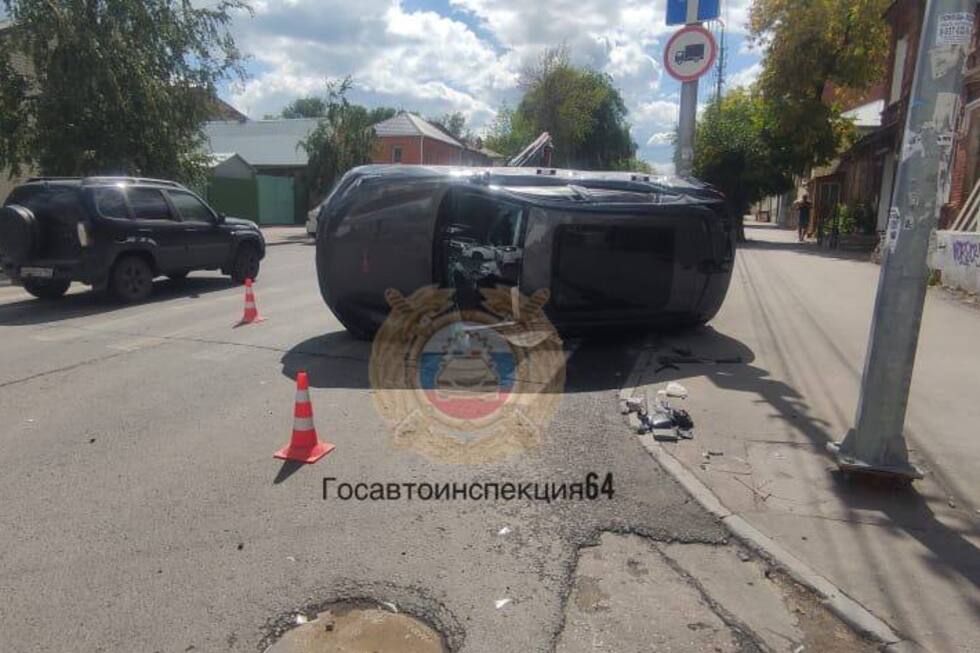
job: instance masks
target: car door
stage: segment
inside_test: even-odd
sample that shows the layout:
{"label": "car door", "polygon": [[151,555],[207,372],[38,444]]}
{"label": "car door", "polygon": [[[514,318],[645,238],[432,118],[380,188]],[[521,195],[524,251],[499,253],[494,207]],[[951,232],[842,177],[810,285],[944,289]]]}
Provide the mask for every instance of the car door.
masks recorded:
{"label": "car door", "polygon": [[181,221],[187,241],[188,251],[194,268],[218,268],[228,261],[230,255],[231,241],[230,234],[218,224],[218,217],[205,203],[192,193],[181,190],[167,190],[165,192]]}
{"label": "car door", "polygon": [[160,190],[154,188],[132,187],[127,190],[127,197],[136,231],[135,242],[144,246],[155,253],[157,264],[161,272],[185,270],[190,267],[188,258],[184,228]]}

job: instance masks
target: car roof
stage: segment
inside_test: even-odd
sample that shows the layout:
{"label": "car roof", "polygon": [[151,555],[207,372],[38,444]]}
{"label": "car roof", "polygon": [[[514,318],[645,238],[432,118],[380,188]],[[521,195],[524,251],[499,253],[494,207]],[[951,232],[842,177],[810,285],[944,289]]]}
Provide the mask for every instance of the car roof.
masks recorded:
{"label": "car roof", "polygon": [[629,200],[621,195],[661,195],[667,204],[675,201],[718,202],[724,197],[711,186],[695,178],[624,171],[597,171],[536,167],[491,167],[373,164],[354,168],[349,174],[359,178],[407,183],[436,179],[470,181],[513,194],[539,199],[548,196],[554,202],[566,198],[577,202],[586,194],[591,203],[618,203]]}
{"label": "car roof", "polygon": [[104,176],[66,177],[29,177],[22,186],[41,185],[54,185],[84,187],[127,185],[187,190],[185,186],[175,181],[151,178],[124,176]]}

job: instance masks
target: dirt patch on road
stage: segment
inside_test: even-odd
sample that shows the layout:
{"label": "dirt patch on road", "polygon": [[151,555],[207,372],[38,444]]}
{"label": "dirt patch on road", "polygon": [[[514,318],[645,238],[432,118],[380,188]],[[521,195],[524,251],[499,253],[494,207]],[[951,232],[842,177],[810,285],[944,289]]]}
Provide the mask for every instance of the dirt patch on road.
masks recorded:
{"label": "dirt patch on road", "polygon": [[874,644],[862,638],[836,617],[810,592],[780,572],[770,572],[770,577],[781,587],[785,603],[794,615],[799,629],[804,637],[803,644],[806,651],[833,651],[837,653],[872,653],[880,649]]}
{"label": "dirt patch on road", "polygon": [[267,649],[267,653],[446,653],[447,649],[443,637],[429,625],[414,617],[375,605],[364,603],[340,603],[330,605],[311,620],[303,612],[296,615],[296,627],[285,632],[280,639]]}

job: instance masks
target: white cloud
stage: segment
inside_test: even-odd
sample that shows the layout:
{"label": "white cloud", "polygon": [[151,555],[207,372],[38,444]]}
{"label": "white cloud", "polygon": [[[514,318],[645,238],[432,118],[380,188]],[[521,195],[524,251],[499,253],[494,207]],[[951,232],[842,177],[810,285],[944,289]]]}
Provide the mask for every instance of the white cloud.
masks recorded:
{"label": "white cloud", "polygon": [[646,143],[647,147],[653,147],[672,144],[675,131],[660,131],[662,132],[657,132],[650,136]]}
{"label": "white cloud", "polygon": [[[296,97],[324,92],[325,79],[351,76],[356,84],[352,99],[370,105],[386,105],[414,110],[429,115],[461,110],[476,129],[488,124],[503,100],[513,105],[520,99],[517,83],[521,67],[547,48],[566,43],[573,61],[608,73],[626,102],[634,139],[641,144],[641,153],[675,127],[678,111],[676,85],[671,79],[665,93],[662,54],[667,35],[678,28],[665,26],[665,0],[552,0],[545,3],[522,0],[448,0],[452,12],[414,9],[403,0],[255,0],[255,18],[237,20],[234,33],[242,50],[253,57],[254,78],[231,91],[231,102],[254,117],[276,112]],[[731,34],[742,34],[750,0],[728,0],[722,13]],[[748,76],[748,69],[731,75],[731,85]],[[662,146],[655,155],[663,157]]]}
{"label": "white cloud", "polygon": [[650,127],[664,127],[676,123],[679,113],[679,103],[667,100],[654,100],[647,102],[643,102],[636,106],[631,114],[635,124]]}
{"label": "white cloud", "polygon": [[749,86],[757,80],[762,70],[761,62],[757,62],[733,74],[729,75],[727,82],[728,88],[736,88]]}

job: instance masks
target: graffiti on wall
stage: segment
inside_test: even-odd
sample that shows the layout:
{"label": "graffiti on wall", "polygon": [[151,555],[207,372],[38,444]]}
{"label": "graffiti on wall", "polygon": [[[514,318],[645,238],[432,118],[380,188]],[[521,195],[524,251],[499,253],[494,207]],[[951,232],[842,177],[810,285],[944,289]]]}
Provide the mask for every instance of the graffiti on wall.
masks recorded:
{"label": "graffiti on wall", "polygon": [[980,241],[954,239],[952,243],[952,256],[955,264],[961,266],[973,266],[980,267]]}

